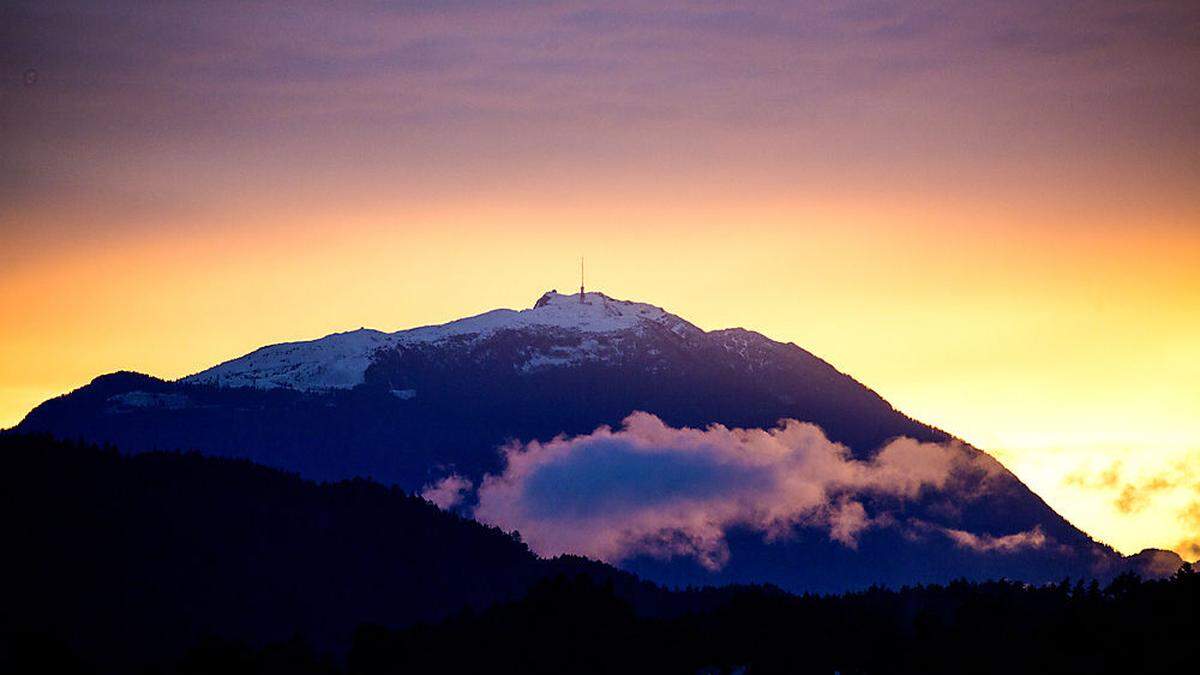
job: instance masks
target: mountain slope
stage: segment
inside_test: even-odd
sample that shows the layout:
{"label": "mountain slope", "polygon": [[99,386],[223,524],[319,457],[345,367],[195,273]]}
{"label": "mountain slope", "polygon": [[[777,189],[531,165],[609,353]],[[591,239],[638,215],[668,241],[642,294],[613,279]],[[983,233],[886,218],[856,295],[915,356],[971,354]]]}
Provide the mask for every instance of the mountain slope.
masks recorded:
{"label": "mountain slope", "polygon": [[[889,440],[899,437],[948,446],[962,459],[990,467],[899,499],[866,494],[856,501],[876,526],[854,548],[800,522],[781,538],[735,528],[723,533],[731,553],[728,565],[712,570],[685,556],[632,557],[620,563],[664,583],[769,581],[794,590],[834,590],[882,581],[895,583],[965,577],[1005,576],[1035,580],[1113,573],[1125,564],[1116,553],[1071,526],[1011,474],[982,453],[896,411],[877,394],[801,348],[740,329],[705,331],[654,306],[614,300],[598,293],[570,296],[549,292],[527,311],[499,310],[452,323],[389,334],[367,331],[339,334],[311,342],[272,346],[173,383],[127,372],[103,377],[82,389],[37,407],[17,429],[116,444],[126,450],[193,449],[220,456],[242,457],[323,480],[368,476],[414,491],[452,474],[479,486],[484,477],[505,472],[505,444],[588,434],[604,425],[617,426],[634,411],[649,412],[671,428],[724,426],[752,429],[771,428],[782,418],[814,423],[855,462],[871,462]],[[1018,536],[1041,537],[1034,548],[1007,546]]]}

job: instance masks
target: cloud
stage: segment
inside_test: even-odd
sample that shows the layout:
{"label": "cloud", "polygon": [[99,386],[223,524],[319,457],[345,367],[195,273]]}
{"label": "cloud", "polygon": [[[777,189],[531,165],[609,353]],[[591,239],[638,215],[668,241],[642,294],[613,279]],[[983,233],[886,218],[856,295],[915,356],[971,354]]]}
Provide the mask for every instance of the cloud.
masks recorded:
{"label": "cloud", "polygon": [[1140,479],[1128,479],[1123,477],[1124,472],[1121,461],[1115,461],[1106,470],[1092,476],[1086,469],[1080,469],[1069,474],[1062,480],[1065,485],[1094,490],[1118,491],[1112,502],[1117,511],[1123,514],[1133,514],[1139,512],[1149,505],[1155,495],[1186,486],[1191,480],[1191,467],[1184,462],[1177,462],[1173,469],[1173,475],[1162,474]]}
{"label": "cloud", "polygon": [[[1186,534],[1183,540],[1176,544],[1174,550],[1186,559],[1200,562],[1200,500],[1194,500],[1177,516],[1179,520],[1183,525],[1183,529]],[[1197,492],[1200,492],[1200,486],[1197,486]]]}
{"label": "cloud", "polygon": [[1161,542],[1174,541],[1172,549],[1184,558],[1200,558],[1200,490],[1197,468],[1200,464],[1200,448],[1180,451],[1165,450],[1154,456],[1142,456],[1128,465],[1119,460],[1112,462],[1102,469],[1089,466],[1082,467],[1066,475],[1061,482],[1065,485],[1096,493],[1111,504],[1116,516],[1133,519],[1142,518],[1144,523],[1158,518],[1154,526],[1167,522],[1172,515],[1176,524],[1165,536],[1174,538]]}
{"label": "cloud", "polygon": [[1114,504],[1121,513],[1133,513],[1141,510],[1148,505],[1152,496],[1156,493],[1176,487],[1175,482],[1164,477],[1157,477],[1136,485],[1131,483],[1124,486]]}
{"label": "cloud", "polygon": [[945,528],[943,532],[960,547],[980,552],[1001,552],[1008,553],[1030,548],[1037,549],[1042,548],[1048,541],[1040,526],[1036,526],[1028,531],[997,537],[989,535],[978,535],[957,529]]}
{"label": "cloud", "polygon": [[[478,491],[477,520],[517,531],[539,555],[577,553],[613,562],[639,555],[658,557],[691,556],[710,569],[720,569],[730,557],[724,534],[732,527],[752,528],[770,541],[788,537],[796,526],[822,527],[831,539],[853,548],[864,530],[892,523],[889,515],[868,512],[867,497],[913,501],[929,488],[942,488],[958,474],[987,475],[1001,469],[997,463],[956,443],[932,444],[901,437],[887,444],[869,461],[854,460],[846,446],[830,441],[817,426],[787,419],[774,429],[742,429],[713,425],[706,429],[672,428],[652,414],[637,412],[627,417],[619,430],[603,427],[589,434],[545,442],[515,443],[504,449],[507,465],[504,473],[485,477]],[[1040,532],[999,537],[955,538],[961,545],[984,550],[1010,550],[1036,542]]]}
{"label": "cloud", "polygon": [[460,504],[472,488],[474,484],[470,480],[460,476],[453,474],[433,484],[425,486],[420,494],[422,498],[433,503],[443,510],[449,510]]}
{"label": "cloud", "polygon": [[[1115,509],[1123,514],[1135,514],[1147,507],[1156,495],[1168,493],[1177,489],[1200,489],[1200,483],[1195,483],[1192,473],[1192,466],[1186,461],[1176,461],[1170,473],[1162,473],[1148,477],[1125,477],[1121,461],[1115,461],[1107,469],[1093,476],[1084,468],[1067,475],[1063,480],[1063,484],[1081,488],[1116,492],[1112,503]],[[1180,518],[1187,520],[1182,513]]]}
{"label": "cloud", "polygon": [[1099,489],[1111,489],[1117,487],[1121,481],[1122,462],[1118,460],[1113,462],[1107,469],[1093,476],[1087,468],[1080,468],[1064,476],[1062,480],[1064,485],[1086,488]]}

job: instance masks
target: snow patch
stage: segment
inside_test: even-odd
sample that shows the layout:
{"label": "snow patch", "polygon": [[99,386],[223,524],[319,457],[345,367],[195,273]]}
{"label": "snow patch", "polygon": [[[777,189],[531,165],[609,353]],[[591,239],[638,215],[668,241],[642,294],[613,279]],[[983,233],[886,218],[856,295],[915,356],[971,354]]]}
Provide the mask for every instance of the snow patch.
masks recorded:
{"label": "snow patch", "polygon": [[262,348],[240,358],[219,365],[183,379],[189,383],[211,384],[223,387],[251,387],[263,389],[286,388],[313,390],[350,388],[361,383],[375,351],[394,343],[391,335],[377,331],[363,329],[356,331],[336,334],[314,341],[279,344]]}
{"label": "snow patch", "polygon": [[149,408],[177,410],[191,406],[191,401],[186,395],[175,393],[162,393],[148,392],[138,390],[115,395],[106,399],[116,407],[135,408]]}

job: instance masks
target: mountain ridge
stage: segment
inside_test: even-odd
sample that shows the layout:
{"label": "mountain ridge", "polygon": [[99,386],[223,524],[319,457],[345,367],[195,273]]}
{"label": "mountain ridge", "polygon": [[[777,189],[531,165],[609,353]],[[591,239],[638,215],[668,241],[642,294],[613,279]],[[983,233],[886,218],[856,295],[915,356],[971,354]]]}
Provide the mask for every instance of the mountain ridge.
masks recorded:
{"label": "mountain ridge", "polygon": [[[321,338],[270,345],[180,379],[184,382],[263,388],[288,387],[306,391],[351,388],[361,383],[375,351],[402,346],[481,338],[500,331],[540,328],[561,328],[586,333],[609,333],[639,329],[642,321],[669,325],[671,330],[680,334],[702,331],[679,317],[650,304],[613,299],[602,293],[590,292],[579,295],[564,295],[552,290],[540,296],[532,308],[522,310],[498,309],[444,323],[414,327],[389,333],[367,328],[330,334]],[[304,367],[316,361],[317,368]]]}

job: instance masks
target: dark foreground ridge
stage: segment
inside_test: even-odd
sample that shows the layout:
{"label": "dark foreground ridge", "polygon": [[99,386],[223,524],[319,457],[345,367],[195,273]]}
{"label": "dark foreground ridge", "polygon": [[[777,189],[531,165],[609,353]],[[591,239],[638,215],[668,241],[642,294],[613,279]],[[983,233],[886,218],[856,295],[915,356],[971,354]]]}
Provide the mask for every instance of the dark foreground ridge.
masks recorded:
{"label": "dark foreground ridge", "polygon": [[360,630],[349,659],[350,673],[367,675],[415,672],[628,673],[821,673],[1162,673],[1190,671],[1196,663],[1200,576],[1187,567],[1165,581],[1144,582],[1128,574],[1102,589],[1096,582],[1033,587],[1013,582],[958,582],[893,590],[879,589],[836,596],[792,596],[767,588],[740,587],[711,610],[667,618],[643,618],[611,588],[582,577],[544,581],[521,601],[497,607],[482,614],[459,616],[438,626],[391,632],[366,627]]}
{"label": "dark foreground ridge", "polygon": [[208,458],[195,454],[151,453],[123,457],[118,451],[5,433],[0,436],[0,516],[6,551],[0,558],[0,630],[29,631],[59,637],[100,663],[117,664],[168,659],[207,635],[262,644],[302,635],[322,649],[344,652],[357,625],[364,622],[393,626],[440,619],[465,607],[480,608],[522,596],[537,580],[561,573],[589,572],[600,578],[619,576],[623,586],[637,583],[633,576],[580,558],[538,559],[514,536],[442,511],[418,497],[362,479],[319,485],[287,473],[238,460]]}
{"label": "dark foreground ridge", "polygon": [[320,485],[248,462],[166,453],[123,456],[114,451],[7,433],[0,436],[1,513],[8,551],[0,560],[0,672],[356,673],[479,672],[774,672],[1173,672],[1194,664],[1199,653],[1200,579],[1186,566],[1167,580],[1144,582],[1128,573],[1105,585],[1081,582],[1034,586],[1012,582],[964,582],[827,596],[794,596],[768,586],[749,586],[666,591],[605,565],[577,558],[538,560],[516,537],[440,511],[422,500],[365,480]]}

